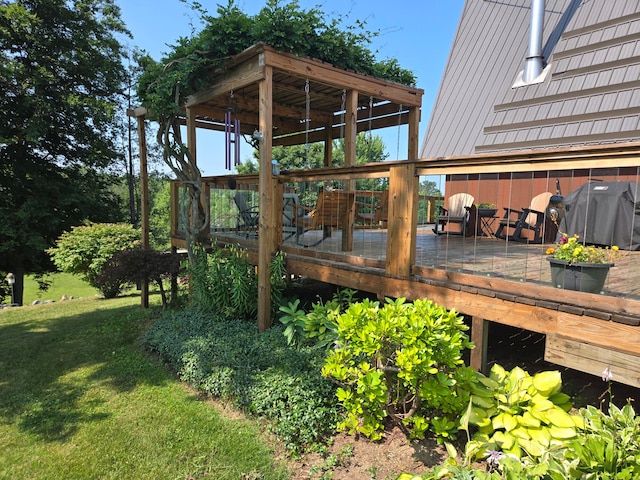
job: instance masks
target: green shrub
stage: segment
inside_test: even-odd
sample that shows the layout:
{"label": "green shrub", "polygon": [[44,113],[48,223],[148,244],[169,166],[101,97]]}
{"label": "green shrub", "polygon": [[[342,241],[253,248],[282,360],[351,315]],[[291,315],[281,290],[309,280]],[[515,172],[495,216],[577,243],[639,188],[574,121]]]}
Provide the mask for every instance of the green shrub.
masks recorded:
{"label": "green shrub", "polygon": [[[610,405],[608,414],[592,406],[581,409],[578,414],[580,427],[575,428],[575,435],[570,439],[557,439],[538,456],[524,455],[520,458],[490,449],[483,455],[487,462],[486,468],[472,468],[467,462],[471,459],[467,458],[464,465],[459,465],[456,459],[456,452],[450,452],[450,458],[429,472],[422,475],[407,473],[401,474],[398,480],[472,479],[483,480],[519,480],[524,479],[547,480],[629,480],[640,478],[640,420],[630,403],[622,408]],[[537,381],[553,385],[553,372],[544,372],[544,376]],[[522,372],[516,372],[516,376],[522,378]],[[506,411],[505,405],[500,405],[502,411]]]}
{"label": "green shrub", "polygon": [[608,479],[630,480],[640,478],[640,420],[630,403],[620,409],[611,403],[608,415],[592,406],[581,409],[580,414],[584,422],[584,428],[579,431],[577,436],[566,444],[564,449],[553,457],[549,465],[549,472],[555,474],[555,478],[579,479],[586,478],[595,480]]}
{"label": "green shrub", "polygon": [[464,331],[468,329],[459,315],[427,300],[417,300],[412,305],[401,299],[389,301],[381,309],[379,303],[368,300],[352,304],[337,320],[337,346],[328,354],[322,374],[340,384],[336,394],[348,413],[338,427],[351,433],[359,432],[372,439],[380,439],[386,419],[409,429],[412,437],[421,438],[428,429],[437,434],[439,440],[445,439],[457,431],[459,417],[468,405],[470,385],[474,380],[475,372],[464,365],[461,355],[464,349],[473,347]]}
{"label": "green shrub", "polygon": [[530,457],[540,457],[550,448],[559,445],[576,436],[576,427],[583,425],[581,416],[566,413],[571,409],[570,397],[560,391],[562,386],[561,377],[559,371],[545,371],[532,376],[517,366],[508,373],[498,364],[492,367],[490,377],[480,377],[480,383],[473,386],[473,394],[467,414],[463,420],[463,428],[467,429],[469,424],[477,426],[478,430],[467,445],[466,456],[480,458],[485,456],[487,451],[501,451],[519,458],[523,456],[523,449]]}
{"label": "green shrub", "polygon": [[92,286],[96,288],[107,298],[114,298],[121,290],[125,284],[118,281],[112,283],[108,282],[98,286],[95,279],[102,273],[114,255],[120,252],[133,249],[140,246],[141,231],[126,224],[91,224],[89,225],[73,227],[71,231],[63,233],[56,242],[56,246],[48,250],[53,262],[60,271],[79,275]]}
{"label": "green shrub", "polygon": [[148,249],[136,248],[115,254],[109,262],[102,273],[97,276],[95,282],[98,288],[105,289],[110,285],[139,284],[144,281],[155,282],[159,289],[161,296],[163,309],[166,309],[168,303],[164,285],[164,281],[178,275],[181,270],[181,257],[175,253],[166,253]]}
{"label": "green shrub", "polygon": [[338,407],[335,401],[335,386],[319,374],[324,358],[324,350],[306,347],[293,349],[287,345],[281,326],[275,326],[259,335],[255,322],[219,319],[215,321],[202,310],[167,313],[155,321],[146,335],[145,342],[148,348],[158,353],[178,374],[181,379],[193,385],[201,392],[230,401],[254,414],[269,419],[274,433],[280,437],[289,449],[296,452],[325,441],[334,433],[338,415]]}
{"label": "green shrub", "polygon": [[301,300],[297,299],[286,306],[280,306],[279,310],[284,314],[280,316],[279,320],[285,327],[284,334],[289,345],[300,345],[306,342],[324,348],[333,348],[337,339],[337,317],[347,309],[352,302],[357,291],[345,288],[335,292],[331,300],[325,303],[319,302],[314,303],[310,312],[306,312],[298,307]]}

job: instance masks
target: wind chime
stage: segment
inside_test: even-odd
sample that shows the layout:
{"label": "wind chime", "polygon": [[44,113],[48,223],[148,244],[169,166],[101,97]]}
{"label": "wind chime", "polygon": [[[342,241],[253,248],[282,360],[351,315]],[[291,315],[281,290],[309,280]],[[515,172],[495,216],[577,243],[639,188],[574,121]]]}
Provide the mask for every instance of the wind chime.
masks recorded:
{"label": "wind chime", "polygon": [[[232,161],[234,166],[238,166],[240,163],[240,122],[238,118],[233,119],[232,114],[235,110],[234,106],[230,106],[225,113],[224,117],[225,137],[225,166],[227,170],[232,170]],[[235,97],[232,90],[230,96],[232,103]]]}

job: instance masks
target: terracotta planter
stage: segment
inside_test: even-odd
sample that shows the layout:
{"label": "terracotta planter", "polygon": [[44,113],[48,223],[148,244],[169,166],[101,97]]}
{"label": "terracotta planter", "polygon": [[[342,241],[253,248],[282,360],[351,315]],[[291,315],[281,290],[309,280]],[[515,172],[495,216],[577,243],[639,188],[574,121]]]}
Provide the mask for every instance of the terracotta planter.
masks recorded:
{"label": "terracotta planter", "polygon": [[546,258],[550,263],[552,283],[555,287],[570,290],[592,293],[603,293],[604,284],[610,268],[614,264],[582,263],[577,263],[571,264],[566,261],[548,257]]}

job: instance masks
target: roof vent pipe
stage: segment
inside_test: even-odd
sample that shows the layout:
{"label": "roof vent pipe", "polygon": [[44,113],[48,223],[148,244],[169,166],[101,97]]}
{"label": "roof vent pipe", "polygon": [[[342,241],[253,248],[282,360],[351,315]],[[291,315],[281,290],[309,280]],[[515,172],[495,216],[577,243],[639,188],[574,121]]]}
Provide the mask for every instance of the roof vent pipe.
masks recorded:
{"label": "roof vent pipe", "polygon": [[542,72],[544,67],[543,62],[542,47],[544,20],[545,0],[531,0],[531,6],[530,29],[528,51],[524,66],[523,79],[524,83],[532,83]]}

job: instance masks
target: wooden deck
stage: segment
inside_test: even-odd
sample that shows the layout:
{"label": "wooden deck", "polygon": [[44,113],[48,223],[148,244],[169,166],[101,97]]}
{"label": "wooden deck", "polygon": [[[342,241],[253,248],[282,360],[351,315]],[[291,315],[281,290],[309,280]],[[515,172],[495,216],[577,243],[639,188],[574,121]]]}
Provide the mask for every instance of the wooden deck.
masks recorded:
{"label": "wooden deck", "polygon": [[[472,323],[472,339],[477,348],[472,351],[471,364],[476,368],[484,368],[489,324],[498,323],[546,335],[545,360],[598,376],[608,366],[618,381],[640,388],[640,264],[637,251],[625,251],[610,272],[601,295],[554,288],[545,252],[550,244],[528,244],[483,236],[433,235],[432,225],[417,224],[420,218],[419,186],[423,177],[441,176],[462,181],[461,188],[472,193],[478,202],[494,201],[498,211],[513,203],[519,207],[523,203],[509,198],[500,203],[504,193],[549,191],[550,182],[559,178],[567,183],[569,192],[580,182],[603,177],[602,164],[615,171],[615,181],[627,181],[631,171],[639,173],[631,179],[640,184],[640,144],[485,156],[374,163],[370,165],[303,170],[279,175],[271,189],[257,189],[257,177],[239,176],[236,188],[256,193],[260,206],[260,228],[254,237],[234,234],[233,210],[228,207],[227,177],[206,180],[211,187],[212,242],[222,245],[239,244],[263,273],[275,251],[285,252],[288,273],[385,297],[428,298],[445,307],[464,314]],[[320,229],[282,240],[279,201],[284,191],[328,185],[337,189],[347,189],[348,182],[373,178],[388,179],[389,205],[387,229],[355,229],[345,236],[334,227],[329,237]],[[172,216],[172,245],[180,246],[178,215]],[[172,191],[172,211],[177,212],[177,185]],[[271,318],[259,316],[259,327],[270,325]],[[268,282],[263,283],[263,291],[268,291]],[[228,222],[218,222],[223,214]]]}
{"label": "wooden deck", "polygon": [[[491,237],[444,235],[437,236],[432,232],[433,225],[423,225],[418,228],[416,262],[416,266],[489,278],[497,278],[514,282],[513,291],[521,290],[523,284],[528,284],[552,287],[549,264],[545,258],[545,251],[551,244],[529,244],[503,240]],[[304,247],[322,240],[322,230],[308,231],[298,239],[294,236],[285,240],[284,246],[292,249],[304,248],[303,255],[329,254],[337,259],[343,257],[345,262],[350,262],[352,257],[382,262],[386,259],[387,229],[356,229],[353,235],[353,250],[349,252],[342,251],[342,236],[340,231],[334,229],[330,237],[312,247]],[[640,301],[640,251],[621,251],[621,257],[610,271],[602,295],[618,297]],[[228,233],[219,238],[233,239],[237,236]]]}
{"label": "wooden deck", "polygon": [[[483,237],[435,236],[431,224],[419,227],[416,258],[410,279],[396,278],[385,273],[387,230],[355,230],[352,251],[342,252],[341,231],[334,230],[331,236],[314,247],[305,247],[296,243],[295,236],[286,240],[280,248],[287,254],[287,268],[291,273],[333,284],[390,297],[427,298],[472,318],[472,339],[478,348],[472,352],[472,365],[480,369],[484,368],[489,324],[493,322],[544,334],[546,339],[545,361],[599,376],[606,366],[613,369],[616,381],[640,388],[640,252],[626,252],[610,272],[603,294],[597,295],[553,288],[550,279],[550,269],[543,253],[549,245],[531,245]],[[227,232],[216,237],[220,243],[239,243],[253,255],[257,246],[257,240],[243,238]],[[320,230],[305,233],[299,243],[312,243],[323,234]]]}

